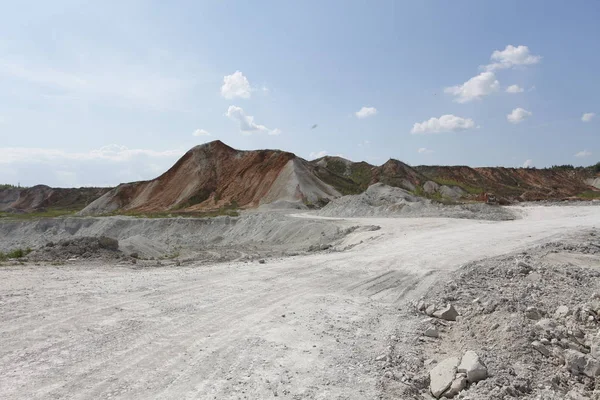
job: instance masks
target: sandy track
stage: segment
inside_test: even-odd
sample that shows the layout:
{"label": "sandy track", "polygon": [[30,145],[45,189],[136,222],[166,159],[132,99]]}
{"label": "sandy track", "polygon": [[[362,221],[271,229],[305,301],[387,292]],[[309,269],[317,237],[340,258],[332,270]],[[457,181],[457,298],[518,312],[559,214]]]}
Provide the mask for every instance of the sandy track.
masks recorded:
{"label": "sandy track", "polygon": [[0,387],[4,399],[85,399],[118,398],[129,399],[264,398],[371,399],[380,395],[377,383],[381,375],[372,359],[385,351],[389,335],[411,336],[416,322],[406,311],[404,302],[421,294],[436,278],[466,262],[505,253],[567,235],[584,227],[600,227],[600,207],[525,207],[526,219],[504,222],[440,219],[362,219],[352,222],[381,225],[382,230],[349,235],[339,247],[350,247],[346,251],[268,260],[266,264],[233,263],[199,267],[140,269],[94,264],[59,266],[2,267],[0,273]]}

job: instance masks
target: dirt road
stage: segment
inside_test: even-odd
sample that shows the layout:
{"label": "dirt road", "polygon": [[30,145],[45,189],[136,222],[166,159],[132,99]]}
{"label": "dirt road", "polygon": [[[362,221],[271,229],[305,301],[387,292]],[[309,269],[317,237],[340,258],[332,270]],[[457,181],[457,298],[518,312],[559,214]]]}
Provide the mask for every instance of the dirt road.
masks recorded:
{"label": "dirt road", "polygon": [[499,255],[557,238],[583,228],[600,226],[600,207],[535,207],[522,209],[526,217],[517,221],[497,222],[449,219],[359,219],[352,223],[382,226],[379,231],[354,233],[337,246],[345,251],[267,260],[266,264],[246,263],[136,269],[123,266],[92,264],[53,266],[17,266],[0,268],[0,387],[2,399],[238,399],[288,398],[293,399],[378,399],[380,373],[373,359],[385,351],[390,335],[404,336],[414,334],[415,319],[406,310],[406,300],[417,297],[442,275],[468,261]]}

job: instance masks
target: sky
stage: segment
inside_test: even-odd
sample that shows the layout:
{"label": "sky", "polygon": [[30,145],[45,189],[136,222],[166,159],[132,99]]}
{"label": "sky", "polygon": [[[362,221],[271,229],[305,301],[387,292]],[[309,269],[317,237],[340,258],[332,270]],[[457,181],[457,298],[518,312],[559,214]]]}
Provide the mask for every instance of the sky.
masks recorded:
{"label": "sky", "polygon": [[556,164],[591,165],[600,159],[600,2],[595,0],[571,2],[539,0],[471,1],[361,1],[355,0],[251,1],[216,0],[194,1],[96,1],[56,0],[51,2],[25,1],[4,3],[0,18],[0,183],[59,186],[109,186],[158,176],[193,146],[218,139],[237,149],[283,149],[309,160],[331,154],[379,165],[393,157],[412,165],[528,166],[544,167]]}

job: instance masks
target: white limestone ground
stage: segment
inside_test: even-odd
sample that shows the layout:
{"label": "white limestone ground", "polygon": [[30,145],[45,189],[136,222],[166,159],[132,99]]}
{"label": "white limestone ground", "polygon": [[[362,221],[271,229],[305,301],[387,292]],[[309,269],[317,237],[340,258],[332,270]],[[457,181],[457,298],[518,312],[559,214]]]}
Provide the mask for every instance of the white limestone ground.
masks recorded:
{"label": "white limestone ground", "polygon": [[[431,285],[466,263],[513,252],[600,226],[600,207],[525,207],[522,219],[498,222],[463,219],[429,218],[367,218],[342,220],[313,217],[305,213],[289,219],[291,224],[264,224],[264,219],[231,227],[231,235],[223,238],[235,250],[235,242],[251,236],[258,241],[280,240],[275,245],[284,247],[286,242],[268,230],[277,227],[290,239],[303,236],[335,233],[356,226],[368,226],[333,240],[333,249],[295,256],[267,258],[264,263],[239,261],[221,263],[149,266],[120,261],[68,262],[63,265],[3,265],[0,269],[0,382],[3,399],[73,398],[78,399],[114,398],[119,399],[271,399],[369,399],[392,396],[377,355],[393,356],[392,351],[405,357],[416,351],[410,338],[421,337],[421,316],[408,304],[426,294]],[[160,228],[166,231],[153,237],[167,239],[178,232],[165,223],[143,222],[137,227],[126,221],[116,230],[144,236],[145,230]],[[38,230],[14,226],[1,239],[15,243],[15,231],[33,235]],[[186,228],[181,235],[203,235]],[[312,225],[319,229],[297,232],[305,227]],[[387,347],[395,336],[393,350]],[[48,229],[60,229],[49,223]]]}

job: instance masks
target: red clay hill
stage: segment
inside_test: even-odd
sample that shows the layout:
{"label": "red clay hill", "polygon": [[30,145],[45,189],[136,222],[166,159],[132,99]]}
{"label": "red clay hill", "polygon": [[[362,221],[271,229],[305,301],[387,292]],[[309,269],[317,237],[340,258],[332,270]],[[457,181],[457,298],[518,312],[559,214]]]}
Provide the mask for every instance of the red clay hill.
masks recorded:
{"label": "red clay hill", "polygon": [[253,208],[263,205],[319,206],[338,196],[362,193],[369,185],[379,182],[435,199],[451,199],[457,201],[477,201],[482,199],[482,193],[491,192],[508,201],[512,201],[600,197],[600,171],[598,167],[576,168],[565,166],[545,169],[488,167],[474,168],[463,166],[411,166],[393,159],[380,166],[374,166],[365,162],[354,162],[338,157],[324,157],[310,162],[287,152],[276,150],[239,151],[218,140],[191,149],[166,172],[153,180],[122,184],[112,189],[83,188],[79,189],[53,189],[42,185],[27,189],[0,189],[0,211],[30,212],[42,209],[80,209],[82,215],[104,215],[114,213],[190,212],[237,208]]}

